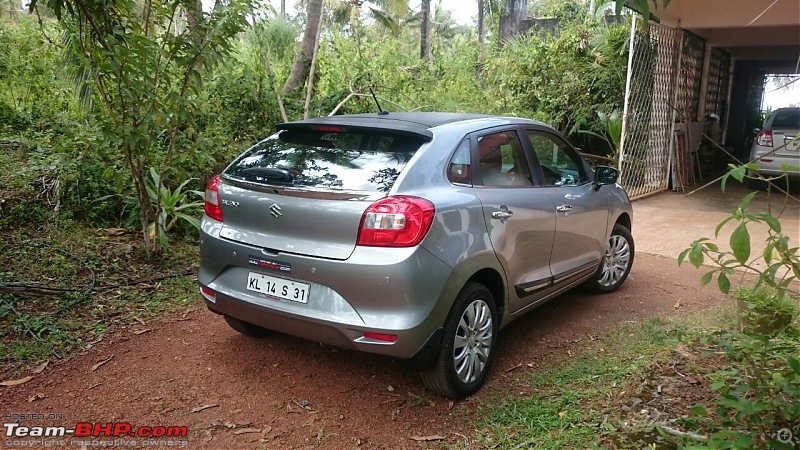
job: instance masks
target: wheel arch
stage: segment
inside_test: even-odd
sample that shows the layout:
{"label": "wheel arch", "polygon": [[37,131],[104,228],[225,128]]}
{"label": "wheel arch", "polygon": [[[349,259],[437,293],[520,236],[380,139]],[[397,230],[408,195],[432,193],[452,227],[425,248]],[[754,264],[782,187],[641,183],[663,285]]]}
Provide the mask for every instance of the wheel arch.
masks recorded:
{"label": "wheel arch", "polygon": [[468,280],[485,286],[490,292],[494,298],[497,315],[498,323],[502,323],[502,319],[506,308],[505,304],[507,300],[505,284],[501,275],[498,271],[492,268],[483,268],[474,273]]}
{"label": "wheel arch", "polygon": [[615,222],[615,224],[619,224],[623,226],[632,232],[632,220],[630,216],[627,212],[622,212],[617,218]]}

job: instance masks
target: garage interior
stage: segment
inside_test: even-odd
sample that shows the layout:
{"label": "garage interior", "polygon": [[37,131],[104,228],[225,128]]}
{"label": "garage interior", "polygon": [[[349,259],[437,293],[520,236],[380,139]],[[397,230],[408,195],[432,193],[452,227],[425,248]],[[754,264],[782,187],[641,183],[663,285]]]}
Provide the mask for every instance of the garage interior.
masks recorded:
{"label": "garage interior", "polygon": [[[712,181],[733,159],[729,154],[742,160],[748,157],[750,144],[763,120],[761,108],[765,89],[775,89],[765,85],[767,75],[800,75],[800,0],[773,0],[765,3],[748,0],[671,0],[665,9],[659,1],[658,9],[652,10],[648,27],[641,18],[633,23],[620,162],[621,179],[633,198],[639,198],[669,189],[680,191]],[[800,104],[798,97],[788,103]],[[789,82],[798,78],[786,77]]]}

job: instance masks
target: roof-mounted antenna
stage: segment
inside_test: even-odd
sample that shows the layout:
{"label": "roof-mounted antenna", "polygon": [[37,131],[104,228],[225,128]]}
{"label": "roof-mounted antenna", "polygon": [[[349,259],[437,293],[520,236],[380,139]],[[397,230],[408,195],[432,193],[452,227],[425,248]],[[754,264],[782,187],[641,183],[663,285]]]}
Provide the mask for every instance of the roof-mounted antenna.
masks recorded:
{"label": "roof-mounted antenna", "polygon": [[372,86],[370,86],[369,89],[372,96],[379,110],[378,115],[387,115],[390,113],[387,111],[383,110],[373,90]]}

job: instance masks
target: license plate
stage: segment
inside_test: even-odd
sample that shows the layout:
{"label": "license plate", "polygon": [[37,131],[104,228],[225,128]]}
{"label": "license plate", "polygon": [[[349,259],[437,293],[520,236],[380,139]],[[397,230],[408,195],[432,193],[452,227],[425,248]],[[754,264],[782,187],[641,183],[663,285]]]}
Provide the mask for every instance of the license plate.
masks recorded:
{"label": "license plate", "polygon": [[267,275],[254,272],[250,272],[248,277],[247,286],[248,290],[260,293],[272,297],[307,304],[310,291],[310,284]]}

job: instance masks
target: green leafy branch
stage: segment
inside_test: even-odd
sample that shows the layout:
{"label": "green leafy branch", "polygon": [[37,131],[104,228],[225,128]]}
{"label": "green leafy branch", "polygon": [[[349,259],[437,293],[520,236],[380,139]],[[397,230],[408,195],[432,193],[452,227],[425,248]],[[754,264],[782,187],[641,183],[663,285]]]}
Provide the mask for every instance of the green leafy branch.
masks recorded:
{"label": "green leafy branch", "polygon": [[[717,243],[706,237],[695,240],[678,257],[679,266],[688,258],[689,263],[698,268],[706,263],[707,259],[712,263],[713,269],[703,275],[700,282],[704,285],[709,284],[716,274],[718,289],[727,294],[730,290],[730,277],[738,268],[754,272],[758,277],[756,288],[765,285],[776,290],[783,297],[787,292],[797,294],[790,287],[794,281],[800,279],[800,263],[799,248],[790,244],[790,237],[784,233],[779,219],[770,211],[754,214],[748,210],[751,201],[758,192],[751,192],[744,197],[737,208],[725,219],[717,225],[713,236],[718,239],[722,228],[732,221],[736,226],[729,238],[730,251],[720,249]],[[751,236],[748,226],[755,223],[768,225],[768,235],[765,240],[766,245],[762,254],[756,255],[751,259]],[[732,168],[722,179],[723,190],[729,176],[739,180],[744,179],[746,171],[755,169],[748,164]],[[767,268],[760,268],[755,263],[761,260]]]}

